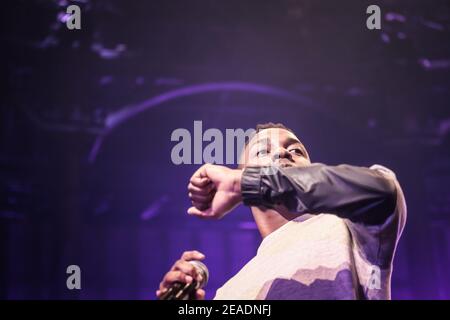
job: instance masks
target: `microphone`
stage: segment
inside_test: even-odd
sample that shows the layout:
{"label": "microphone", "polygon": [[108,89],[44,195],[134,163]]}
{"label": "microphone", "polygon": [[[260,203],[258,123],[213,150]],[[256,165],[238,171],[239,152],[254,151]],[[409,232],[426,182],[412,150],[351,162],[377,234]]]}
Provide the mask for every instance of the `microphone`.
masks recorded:
{"label": "microphone", "polygon": [[202,281],[198,282],[194,279],[191,283],[174,282],[169,288],[169,289],[160,296],[159,300],[182,300],[195,299],[195,291],[206,286],[209,278],[209,273],[208,269],[205,264],[199,261],[195,260],[187,261],[194,266],[198,274],[202,276]]}

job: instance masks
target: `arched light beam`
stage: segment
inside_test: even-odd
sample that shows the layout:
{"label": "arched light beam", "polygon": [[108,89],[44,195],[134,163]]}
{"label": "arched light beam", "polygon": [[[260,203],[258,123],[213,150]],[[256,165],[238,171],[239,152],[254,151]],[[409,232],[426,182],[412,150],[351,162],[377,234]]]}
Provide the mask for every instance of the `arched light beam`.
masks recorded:
{"label": "arched light beam", "polygon": [[189,86],[167,92],[154,97],[137,104],[124,107],[116,112],[114,112],[107,116],[105,122],[106,127],[104,131],[98,135],[90,151],[88,159],[90,163],[94,162],[101,146],[104,140],[109,134],[113,130],[123,123],[145,111],[163,103],[179,98],[208,92],[233,91],[239,91],[248,92],[272,96],[299,103],[303,106],[311,107],[315,104],[310,99],[292,93],[288,91],[271,86],[252,83],[238,82],[220,82],[218,83],[211,83]]}

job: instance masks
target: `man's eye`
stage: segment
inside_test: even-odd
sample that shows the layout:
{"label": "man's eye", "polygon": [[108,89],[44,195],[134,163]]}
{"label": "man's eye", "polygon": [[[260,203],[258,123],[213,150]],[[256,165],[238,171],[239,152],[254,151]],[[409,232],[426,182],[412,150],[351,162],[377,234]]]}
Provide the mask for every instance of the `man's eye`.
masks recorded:
{"label": "man's eye", "polygon": [[256,154],[257,157],[264,156],[268,154],[268,150],[266,149],[261,149],[257,151]]}
{"label": "man's eye", "polygon": [[303,153],[301,149],[299,148],[295,148],[293,149],[292,149],[288,152],[294,153],[298,155],[303,155]]}

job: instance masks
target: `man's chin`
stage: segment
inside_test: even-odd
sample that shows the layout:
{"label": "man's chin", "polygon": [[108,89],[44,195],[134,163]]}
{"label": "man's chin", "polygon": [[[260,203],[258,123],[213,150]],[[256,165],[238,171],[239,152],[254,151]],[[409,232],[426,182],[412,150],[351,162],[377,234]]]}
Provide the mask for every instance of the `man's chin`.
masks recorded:
{"label": "man's chin", "polygon": [[293,167],[297,166],[296,164],[292,163],[269,163],[267,164],[249,164],[246,166],[257,167],[263,167],[261,168],[267,167],[271,167],[271,166],[284,168],[289,167]]}

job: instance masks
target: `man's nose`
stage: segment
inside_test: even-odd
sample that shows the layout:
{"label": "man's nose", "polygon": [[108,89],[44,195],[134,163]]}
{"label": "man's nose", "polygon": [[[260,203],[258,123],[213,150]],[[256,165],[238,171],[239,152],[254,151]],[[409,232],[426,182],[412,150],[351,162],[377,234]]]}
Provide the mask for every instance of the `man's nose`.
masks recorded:
{"label": "man's nose", "polygon": [[278,159],[286,158],[290,160],[292,159],[292,156],[290,152],[288,152],[288,150],[282,147],[278,147],[273,154],[272,159],[274,162],[277,158]]}

